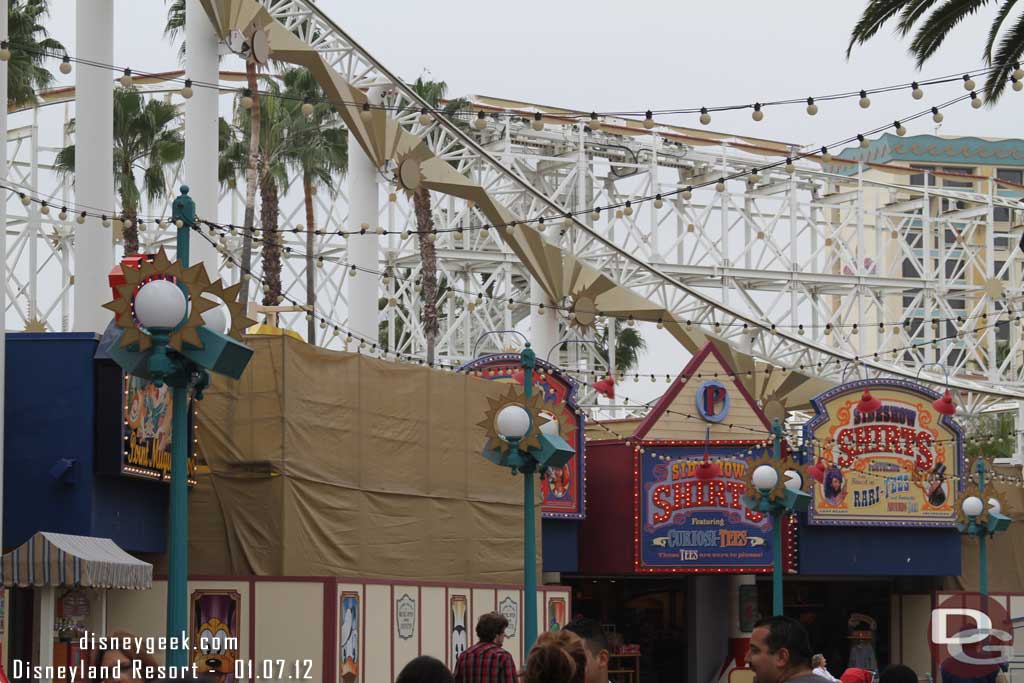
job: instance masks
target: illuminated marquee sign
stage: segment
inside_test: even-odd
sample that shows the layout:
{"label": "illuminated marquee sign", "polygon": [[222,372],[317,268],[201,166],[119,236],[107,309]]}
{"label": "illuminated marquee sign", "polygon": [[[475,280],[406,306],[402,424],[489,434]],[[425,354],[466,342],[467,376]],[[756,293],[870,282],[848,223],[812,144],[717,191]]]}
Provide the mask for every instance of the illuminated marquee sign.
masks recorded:
{"label": "illuminated marquee sign", "polygon": [[[553,365],[537,357],[533,380],[533,392],[543,392],[545,407],[541,413],[552,412],[551,417],[558,421],[560,436],[573,447],[575,454],[564,468],[550,468],[541,479],[541,515],[546,518],[581,519],[585,517],[584,417],[577,414],[578,405],[575,399],[577,383]],[[459,368],[462,372],[470,372],[484,379],[523,384],[525,377],[518,353],[504,353],[483,356]]]}
{"label": "illuminated marquee sign", "polygon": [[694,441],[678,443],[643,442],[644,453],[635,453],[638,497],[636,504],[637,543],[634,568],[640,572],[679,571],[766,572],[771,570],[773,560],[772,521],[769,515],[746,508],[742,501],[746,488],[744,481],[748,464],[746,450],[753,444],[735,441],[710,445],[707,449],[709,456],[721,466],[721,476],[706,481],[696,477],[697,467],[703,460],[706,444]]}
{"label": "illuminated marquee sign", "polygon": [[[836,387],[811,400],[817,415],[804,426],[804,438],[816,440],[825,468],[823,485],[816,486],[808,520],[814,524],[929,526],[953,526],[956,519],[955,483],[965,468],[962,430],[956,422],[935,410],[931,403],[939,395],[924,387],[900,380],[877,379],[860,381]],[[881,401],[881,408],[869,413],[861,413],[856,406],[866,388]]]}
{"label": "illuminated marquee sign", "polygon": [[[124,374],[124,402],[123,407],[121,473],[127,476],[170,482],[172,431],[172,392],[168,386],[157,387],[153,382]],[[194,470],[194,451],[189,448],[189,474]],[[192,434],[192,420],[190,416],[187,434]],[[195,481],[189,478],[189,485],[195,485]]]}

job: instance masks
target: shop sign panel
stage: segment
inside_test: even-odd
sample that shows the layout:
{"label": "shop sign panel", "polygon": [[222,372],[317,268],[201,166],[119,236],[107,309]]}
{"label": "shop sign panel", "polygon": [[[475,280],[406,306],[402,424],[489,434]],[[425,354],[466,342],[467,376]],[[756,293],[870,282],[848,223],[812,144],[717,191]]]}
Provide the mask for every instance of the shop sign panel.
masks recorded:
{"label": "shop sign panel", "polygon": [[[824,484],[814,487],[809,522],[813,524],[876,526],[924,526],[953,527],[956,520],[956,485],[965,469],[962,428],[952,419],[938,412],[931,403],[940,395],[920,385],[894,379],[875,379],[853,382],[836,387],[811,400],[816,415],[804,426],[804,442],[814,446],[808,452],[808,462],[820,460],[824,468]],[[871,412],[862,412],[857,408],[866,390],[881,402],[881,407]]]}

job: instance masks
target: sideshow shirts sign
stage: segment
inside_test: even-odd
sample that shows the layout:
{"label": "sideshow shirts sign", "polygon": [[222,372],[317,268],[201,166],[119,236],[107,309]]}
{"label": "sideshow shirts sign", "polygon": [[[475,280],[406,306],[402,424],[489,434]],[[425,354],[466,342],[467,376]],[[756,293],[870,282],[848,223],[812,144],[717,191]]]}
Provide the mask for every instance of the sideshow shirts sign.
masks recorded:
{"label": "sideshow shirts sign", "polygon": [[[939,395],[918,385],[900,380],[875,379],[855,382],[834,388],[811,400],[817,415],[804,426],[805,441],[811,438],[816,445],[815,458],[820,457],[825,468],[823,485],[815,487],[809,521],[815,524],[931,526],[952,526],[956,519],[955,482],[964,469],[963,440],[962,430],[953,420],[935,410],[932,403]],[[857,405],[866,389],[881,402],[881,407],[871,412],[860,412]]]}
{"label": "sideshow shirts sign", "polygon": [[696,477],[697,466],[703,461],[705,445],[664,446],[645,444],[644,453],[637,453],[638,494],[636,568],[642,571],[704,571],[717,569],[725,571],[762,571],[770,569],[773,561],[772,524],[770,517],[746,507],[741,500],[746,490],[744,478],[748,464],[745,455],[747,445],[710,446],[709,456],[721,466],[721,476],[705,481]]}

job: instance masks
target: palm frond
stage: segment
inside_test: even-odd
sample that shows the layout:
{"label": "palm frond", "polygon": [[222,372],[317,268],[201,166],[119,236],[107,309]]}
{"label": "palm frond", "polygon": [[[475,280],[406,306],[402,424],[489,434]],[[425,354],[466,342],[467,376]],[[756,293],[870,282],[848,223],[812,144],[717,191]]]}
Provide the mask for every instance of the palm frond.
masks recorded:
{"label": "palm frond", "polygon": [[944,4],[931,13],[918,30],[910,45],[910,51],[914,55],[917,67],[921,68],[925,61],[933,55],[947,37],[964,19],[978,11],[983,6],[988,4],[991,0],[946,0]]}
{"label": "palm frond", "polygon": [[909,0],[906,6],[903,10],[899,21],[897,25],[897,30],[900,35],[906,37],[913,29],[914,25],[938,0]]}
{"label": "palm frond", "polygon": [[870,0],[852,31],[846,54],[848,59],[854,46],[863,44],[872,37],[911,0]]}
{"label": "palm frond", "polygon": [[993,61],[999,67],[988,75],[985,85],[985,97],[989,105],[995,104],[1005,89],[1010,75],[1024,54],[1024,13],[1017,18],[1012,28],[1008,31],[1000,42]]}
{"label": "palm frond", "polygon": [[987,64],[992,65],[992,53],[999,33],[1003,24],[1015,6],[1017,0],[1006,0],[1001,5],[998,12],[990,27],[983,54]]}

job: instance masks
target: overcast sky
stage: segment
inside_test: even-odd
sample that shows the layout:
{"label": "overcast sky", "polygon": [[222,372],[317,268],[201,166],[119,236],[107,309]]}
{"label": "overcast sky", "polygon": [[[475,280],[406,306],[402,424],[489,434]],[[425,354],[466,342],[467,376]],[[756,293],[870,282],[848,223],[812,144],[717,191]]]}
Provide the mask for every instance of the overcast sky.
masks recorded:
{"label": "overcast sky", "polygon": [[[321,8],[394,73],[410,81],[427,69],[432,78],[448,82],[450,95],[480,94],[590,110],[634,110],[708,106],[810,96],[889,85],[977,69],[983,65],[981,51],[994,5],[965,21],[935,59],[917,73],[902,41],[886,30],[845,59],[849,33],[867,0],[799,0],[698,2],[674,0],[641,2],[520,0],[496,5],[482,0],[359,2],[320,0]],[[961,83],[927,88],[923,102],[911,99],[909,90],[874,96],[869,110],[859,110],[855,100],[821,104],[817,117],[806,116],[803,105],[767,110],[763,122],[752,122],[749,111],[714,115],[711,129],[819,146],[880,126],[964,93]],[[158,0],[116,0],[114,61],[141,70],[166,70],[177,66],[176,48],[161,37],[167,4]],[[966,102],[946,111],[942,134],[990,137],[1021,137],[1023,94],[1010,91],[995,109],[972,110]],[[51,0],[50,32],[74,54],[74,10],[89,6],[89,1]],[[677,373],[686,356],[656,352],[643,359],[644,369]],[[630,396],[647,398],[657,390],[649,382],[628,386]],[[910,134],[934,132],[930,116],[908,126]],[[651,328],[645,332],[657,352],[668,347]],[[698,126],[695,117],[680,117],[669,122]],[[223,68],[240,68],[240,63],[226,60]]]}

